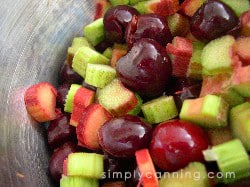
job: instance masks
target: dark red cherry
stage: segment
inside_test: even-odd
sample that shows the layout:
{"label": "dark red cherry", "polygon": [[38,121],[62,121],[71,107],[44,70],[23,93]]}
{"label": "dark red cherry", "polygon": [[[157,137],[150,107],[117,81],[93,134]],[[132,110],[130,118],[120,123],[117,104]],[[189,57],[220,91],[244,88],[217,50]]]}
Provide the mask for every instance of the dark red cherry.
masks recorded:
{"label": "dark red cherry", "polygon": [[167,46],[165,45],[172,40],[172,35],[167,24],[166,18],[156,14],[146,14],[142,15],[134,16],[133,17],[132,21],[128,24],[128,26],[126,30],[126,41],[128,45],[129,48],[131,48],[135,42],[141,39],[142,38],[150,38],[155,40],[163,46]]}
{"label": "dark red cherry", "polygon": [[65,102],[66,101],[66,97],[68,93],[70,86],[70,84],[66,83],[65,84],[59,85],[57,89],[57,95],[56,99],[57,107],[61,108],[63,111]]}
{"label": "dark red cherry", "polygon": [[155,164],[161,169],[165,171],[175,171],[184,167],[190,162],[196,161],[200,162],[204,161],[202,150],[207,149],[208,145],[208,140],[202,128],[189,122],[182,121],[178,120],[173,120],[171,121],[163,122],[156,127],[153,133],[152,139],[150,145],[150,153]]}
{"label": "dark red cherry", "polygon": [[235,28],[239,23],[239,21],[232,9],[231,9],[225,4],[220,1],[216,0],[208,0],[199,8],[193,16],[191,20],[190,29],[191,33],[198,39],[204,41],[209,41],[226,34],[228,32]]}
{"label": "dark red cherry", "polygon": [[170,60],[166,52],[165,48],[158,43],[154,40],[146,38],[143,38],[134,44],[134,45],[128,53],[128,54],[123,57],[117,62],[116,67],[117,73],[119,78],[125,86],[138,93],[143,96],[152,97],[158,96],[162,94],[166,88],[172,73],[172,68]]}
{"label": "dark red cherry", "polygon": [[115,157],[124,158],[133,158],[136,150],[144,148],[148,146],[151,138],[151,127],[150,127],[138,117],[134,116],[127,115],[119,118],[114,118],[107,122],[100,128],[99,133],[99,142],[103,150],[110,155]]}
{"label": "dark red cherry", "polygon": [[50,146],[50,147],[55,148],[60,146],[64,143],[68,141],[76,141],[76,131],[75,127],[71,126],[69,123],[70,119],[70,115],[66,114],[63,114],[58,118],[50,122],[49,126],[47,131],[48,143]]}
{"label": "dark red cherry", "polygon": [[55,181],[59,182],[60,179],[63,172],[63,163],[66,158],[67,158],[70,153],[76,152],[77,148],[76,144],[69,142],[67,143],[66,143],[61,147],[55,150],[50,159],[49,166],[49,170],[52,177]]}
{"label": "dark red cherry", "polygon": [[125,5],[119,5],[114,7],[113,7],[108,10],[107,11],[104,16],[104,25],[106,40],[112,42],[112,43],[116,42],[120,43],[124,42],[124,37],[126,28],[128,24],[131,20],[133,16],[133,15],[137,15],[139,14],[137,10],[135,8]]}
{"label": "dark red cherry", "polygon": [[83,78],[79,75],[66,63],[62,66],[59,76],[59,79],[58,80],[59,84],[65,84],[63,83],[73,84],[73,83],[77,84],[81,84],[83,80]]}

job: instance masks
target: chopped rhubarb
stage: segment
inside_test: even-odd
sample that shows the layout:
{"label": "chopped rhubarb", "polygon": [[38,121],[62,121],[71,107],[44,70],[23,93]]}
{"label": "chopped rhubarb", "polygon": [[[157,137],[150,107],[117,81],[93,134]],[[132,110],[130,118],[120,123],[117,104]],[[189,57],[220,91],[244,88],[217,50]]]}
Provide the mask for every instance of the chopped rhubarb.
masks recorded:
{"label": "chopped rhubarb", "polygon": [[136,160],[141,176],[141,181],[144,187],[158,187],[158,181],[156,173],[153,162],[149,153],[148,149],[144,149],[136,151],[135,156],[136,156]]}
{"label": "chopped rhubarb", "polygon": [[82,117],[83,113],[87,106],[94,102],[95,94],[95,92],[86,88],[82,87],[78,89],[74,97],[73,102],[73,106],[72,113],[70,121],[70,125],[72,125],[76,127],[79,123],[79,122]]}
{"label": "chopped rhubarb", "polygon": [[47,82],[43,82],[34,85],[28,88],[25,93],[24,98],[25,104],[28,112],[36,121],[40,122],[44,122],[56,119],[58,115],[62,114],[61,113],[59,109],[56,109],[56,99],[57,93],[56,89],[49,83]]}

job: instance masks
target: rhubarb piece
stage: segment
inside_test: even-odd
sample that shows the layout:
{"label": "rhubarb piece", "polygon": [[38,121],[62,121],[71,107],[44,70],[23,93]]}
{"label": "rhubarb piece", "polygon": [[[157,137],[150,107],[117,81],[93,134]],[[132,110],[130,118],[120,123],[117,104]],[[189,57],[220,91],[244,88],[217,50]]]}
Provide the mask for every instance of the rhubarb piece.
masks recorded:
{"label": "rhubarb piece", "polygon": [[71,47],[68,48],[67,61],[67,62],[69,65],[70,66],[72,65],[72,61],[75,54],[79,48],[84,46],[92,48],[90,47],[92,47],[90,43],[89,43],[85,37],[75,37],[73,40]]}
{"label": "rhubarb piece", "polygon": [[153,124],[162,122],[167,120],[172,119],[177,116],[178,116],[178,111],[175,104],[174,98],[171,96],[162,96],[162,97],[155,99],[143,104],[141,108],[145,118],[149,123]]}
{"label": "rhubarb piece", "polygon": [[138,3],[133,7],[135,8],[139,11],[138,12],[142,14],[153,13],[163,16],[167,16],[171,15],[175,13],[179,10],[180,6],[179,5],[179,0],[150,0],[148,1],[143,1]]}
{"label": "rhubarb piece", "polygon": [[84,27],[84,35],[90,43],[94,46],[95,46],[100,43],[105,39],[104,29],[103,18],[100,18],[98,19]]}
{"label": "rhubarb piece", "polygon": [[222,73],[230,73],[232,70],[232,59],[230,54],[232,45],[234,44],[235,40],[233,36],[227,35],[214,40],[213,40],[207,44],[204,48],[202,52],[201,58],[202,68],[203,66],[202,74],[205,75],[214,75]]}
{"label": "rhubarb piece", "polygon": [[185,100],[181,109],[180,115],[180,119],[192,122],[206,128],[214,128],[227,126],[227,121],[229,105],[222,98],[218,96],[212,95],[205,95],[207,96],[201,98],[195,99],[191,99]]}
{"label": "rhubarb piece", "polygon": [[112,67],[115,67],[117,62],[119,59],[127,54],[128,50],[126,45],[116,44],[115,43],[113,48],[111,61],[110,63]]}
{"label": "rhubarb piece", "polygon": [[112,54],[113,50],[111,47],[107,47],[109,48],[106,48],[104,52],[102,53],[106,58],[111,59],[112,58]]}
{"label": "rhubarb piece", "polygon": [[104,87],[112,81],[116,76],[116,70],[113,68],[107,65],[99,64],[88,64],[86,69],[86,73],[85,82],[90,85],[94,86],[98,88],[102,88]]}
{"label": "rhubarb piece", "polygon": [[[223,182],[227,184],[232,183],[241,179],[246,178],[250,176],[250,163],[248,155],[242,144],[240,140],[236,139],[235,139],[219,145],[214,146],[210,149],[203,151],[203,155],[204,155],[206,161],[216,161],[219,167],[219,169],[222,173],[223,178]],[[228,177],[228,173],[230,173],[230,177]]]}
{"label": "rhubarb piece", "polygon": [[250,37],[241,37],[243,38],[238,38],[235,43],[233,47],[234,52],[238,55],[244,66],[245,65],[250,65],[250,50],[249,52],[250,46]]}
{"label": "rhubarb piece", "polygon": [[129,5],[129,0],[109,0],[112,6],[123,5]]}
{"label": "rhubarb piece", "polygon": [[134,5],[138,3],[144,1],[148,1],[146,0],[129,0],[129,5]]}
{"label": "rhubarb piece", "polygon": [[250,151],[250,102],[246,102],[242,104],[235,107],[231,109],[230,114],[230,124],[232,131],[234,137],[240,139],[247,151]]}
{"label": "rhubarb piece", "polygon": [[60,114],[60,110],[56,108],[56,100],[57,92],[55,88],[50,83],[46,82],[42,82],[29,87],[26,91],[24,97],[26,108],[29,114],[38,122],[44,122],[56,119]]}
{"label": "rhubarb piece", "polygon": [[95,9],[95,13],[94,20],[96,20],[100,18],[103,18],[105,13],[111,6],[108,0],[97,0]]}
{"label": "rhubarb piece", "polygon": [[237,68],[236,71],[234,71],[232,78],[232,83],[233,87],[241,96],[246,97],[250,97],[250,65],[249,66],[241,67]]}
{"label": "rhubarb piece", "polygon": [[180,12],[187,16],[192,17],[194,14],[201,6],[204,2],[206,0],[186,0],[181,4],[180,11]]}
{"label": "rhubarb piece", "polygon": [[75,71],[84,78],[85,78],[86,72],[86,68],[88,63],[95,64],[104,64],[108,65],[109,63],[109,59],[104,56],[103,55],[88,47],[81,47],[76,53],[73,59],[73,63],[72,66]]}
{"label": "rhubarb piece", "polygon": [[148,149],[143,149],[135,152],[136,160],[140,173],[141,177],[141,181],[143,185],[143,187],[158,187],[158,180],[156,174],[156,173],[153,162],[149,153]]}
{"label": "rhubarb piece", "polygon": [[239,95],[236,91],[232,89],[231,84],[231,75],[229,74],[219,74],[214,76],[208,77],[204,77],[203,80],[202,87],[200,95],[200,97],[203,97],[209,94],[220,96],[232,107],[233,106],[235,106],[244,102],[244,98]]}
{"label": "rhubarb piece", "polygon": [[176,13],[172,15],[167,17],[167,22],[170,30],[172,34],[172,36],[184,36],[188,33],[189,29],[189,22],[188,18],[187,18],[184,16],[178,13]]}
{"label": "rhubarb piece", "polygon": [[208,134],[209,141],[212,146],[224,143],[225,142],[232,140],[233,138],[231,131],[231,130],[228,125],[227,127],[220,128],[208,129],[207,130],[207,136]]}
{"label": "rhubarb piece", "polygon": [[134,93],[124,87],[120,80],[116,79],[113,80],[113,81],[102,89],[100,90],[98,98],[99,103],[105,108],[112,114],[115,116],[120,116],[126,114],[137,106],[138,102],[138,101]]}
{"label": "rhubarb piece", "polygon": [[195,41],[194,43],[193,41],[193,49],[192,56],[190,60],[188,69],[187,73],[187,77],[193,78],[196,79],[202,79],[202,70],[201,57],[202,51],[205,45],[204,43]]}
{"label": "rhubarb piece", "polygon": [[[170,173],[165,173],[159,181],[159,187],[172,187],[170,186],[179,187],[183,187],[183,184],[185,184],[185,187],[210,187],[208,176],[208,174],[204,165],[205,164],[203,164],[199,162],[190,162],[189,165],[184,168],[177,171],[178,172]],[[199,173],[199,177],[197,179],[197,173]]]}
{"label": "rhubarb piece", "polygon": [[233,10],[238,17],[244,12],[250,9],[250,5],[249,0],[220,0]]}
{"label": "rhubarb piece", "polygon": [[193,48],[192,41],[182,37],[178,37],[178,36],[173,39],[173,44],[169,43],[167,44],[166,49],[168,53],[172,54],[172,65],[173,71],[172,75],[175,77],[186,77],[191,57],[192,57]]}
{"label": "rhubarb piece", "polygon": [[67,176],[79,176],[88,178],[99,179],[102,177],[104,171],[103,166],[103,155],[98,154],[94,153],[73,153],[68,155],[67,164]]}
{"label": "rhubarb piece", "polygon": [[78,89],[81,88],[81,85],[76,84],[72,84],[70,88],[66,97],[65,105],[64,107],[64,111],[70,113],[72,112],[73,104],[74,97]]}
{"label": "rhubarb piece", "polygon": [[66,176],[62,175],[62,177],[60,181],[60,187],[99,187],[99,185],[98,180],[89,178],[84,178],[80,176]]}
{"label": "rhubarb piece", "polygon": [[244,36],[249,36],[250,38],[250,10],[249,10],[245,12],[240,16],[241,29],[240,34]]}
{"label": "rhubarb piece", "polygon": [[92,103],[94,102],[95,94],[95,92],[86,88],[82,87],[78,89],[77,89],[76,93],[73,99],[73,107],[71,116],[70,121],[70,125],[75,126],[75,127],[78,126],[80,120],[81,120],[83,113],[87,107],[88,106]]}
{"label": "rhubarb piece", "polygon": [[123,181],[116,181],[114,182],[107,182],[102,185],[102,187],[126,187],[126,183]]}
{"label": "rhubarb piece", "polygon": [[135,94],[136,98],[137,98],[138,102],[137,106],[132,110],[129,112],[127,113],[131,115],[135,115],[135,116],[139,114],[140,113],[143,102],[142,98],[137,94]]}
{"label": "rhubarb piece", "polygon": [[86,108],[83,114],[83,116],[76,129],[77,134],[77,138],[80,145],[92,150],[98,150],[100,147],[98,141],[98,131],[101,126],[107,121],[111,119],[112,117],[101,105],[97,104],[92,104]]}

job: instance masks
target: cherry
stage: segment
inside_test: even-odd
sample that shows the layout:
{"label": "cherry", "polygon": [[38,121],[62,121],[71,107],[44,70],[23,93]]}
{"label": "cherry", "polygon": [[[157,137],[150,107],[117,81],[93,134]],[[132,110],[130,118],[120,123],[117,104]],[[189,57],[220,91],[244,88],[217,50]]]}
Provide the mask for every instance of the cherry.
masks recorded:
{"label": "cherry", "polygon": [[50,159],[49,166],[49,170],[52,177],[55,181],[59,182],[60,179],[63,172],[63,163],[66,158],[67,158],[70,153],[76,152],[77,148],[77,146],[73,143],[70,142],[66,143],[61,147],[55,150]]}
{"label": "cherry", "polygon": [[66,99],[66,97],[68,93],[70,86],[70,84],[66,83],[65,84],[59,85],[57,89],[57,95],[56,99],[57,107],[62,108],[60,109],[64,110],[64,106]]}
{"label": "cherry", "polygon": [[73,83],[77,84],[81,84],[83,80],[83,78],[79,75],[66,63],[62,66],[60,73],[59,74],[59,78],[58,80],[59,84],[65,84],[63,83],[73,84]]}
{"label": "cherry", "polygon": [[100,128],[99,133],[99,142],[103,150],[112,156],[122,158],[129,158],[134,157],[135,151],[139,149],[147,147],[149,144],[151,136],[151,128],[144,122],[140,118],[135,116],[128,115],[118,118],[114,118],[107,122]]}
{"label": "cherry", "polygon": [[161,169],[165,171],[175,171],[182,168],[186,166],[189,162],[198,161],[202,162],[204,159],[202,154],[202,150],[206,149],[208,146],[208,140],[206,135],[200,127],[188,122],[177,120],[170,121],[164,122],[156,127],[153,133],[152,139],[150,145],[150,153],[155,164]]}
{"label": "cherry", "polygon": [[64,143],[71,140],[72,141],[76,141],[76,131],[74,127],[70,125],[69,126],[70,115],[66,114],[63,114],[58,118],[50,122],[49,126],[47,131],[48,143],[50,146],[50,147],[55,148],[60,146]]}
{"label": "cherry", "polygon": [[138,93],[143,96],[150,97],[154,97],[158,96],[162,94],[166,88],[172,73],[172,68],[170,60],[166,52],[165,48],[164,48],[154,40],[146,38],[143,38],[134,44],[134,45],[128,53],[128,54],[121,58],[119,60],[116,65],[117,75],[118,73],[119,78],[125,86]]}
{"label": "cherry", "polygon": [[137,10],[135,8],[125,5],[119,5],[114,7],[113,7],[108,10],[107,11],[104,16],[104,26],[106,38],[106,40],[111,42],[113,43],[115,42],[122,43],[124,40],[125,31],[128,24],[131,20],[133,16],[133,15],[137,15],[139,14]]}
{"label": "cherry", "polygon": [[239,21],[232,9],[231,9],[225,4],[220,1],[216,0],[209,0],[204,3],[196,12],[193,16],[191,20],[190,29],[191,33],[198,39],[204,41],[209,41],[226,34],[228,32],[235,29],[234,28],[239,24]]}
{"label": "cherry", "polygon": [[129,48],[131,48],[135,42],[142,38],[150,38],[155,40],[163,46],[167,46],[165,45],[172,40],[172,35],[170,31],[165,18],[159,15],[155,14],[146,14],[142,15],[134,15],[132,20],[128,25],[126,32],[126,41],[128,45]]}

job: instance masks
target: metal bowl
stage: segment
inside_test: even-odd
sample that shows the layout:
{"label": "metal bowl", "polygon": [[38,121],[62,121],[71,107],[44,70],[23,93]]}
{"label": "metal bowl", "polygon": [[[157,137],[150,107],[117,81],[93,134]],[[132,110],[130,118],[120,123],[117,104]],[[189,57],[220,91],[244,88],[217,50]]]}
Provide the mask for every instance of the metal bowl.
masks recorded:
{"label": "metal bowl", "polygon": [[82,36],[82,27],[93,20],[93,14],[95,1],[83,0],[23,0],[19,1],[7,0],[1,0],[0,7],[0,73],[1,97],[0,120],[0,187],[6,187],[10,186],[17,187],[43,187],[54,186],[48,175],[48,167],[49,153],[46,145],[44,126],[35,122],[28,116],[24,105],[23,96],[25,89],[32,84],[47,80],[56,86],[58,72],[66,56],[67,48],[70,44],[74,36]]}

